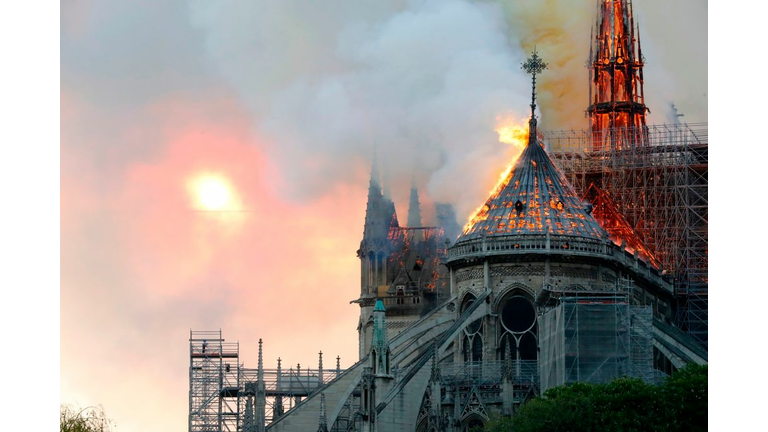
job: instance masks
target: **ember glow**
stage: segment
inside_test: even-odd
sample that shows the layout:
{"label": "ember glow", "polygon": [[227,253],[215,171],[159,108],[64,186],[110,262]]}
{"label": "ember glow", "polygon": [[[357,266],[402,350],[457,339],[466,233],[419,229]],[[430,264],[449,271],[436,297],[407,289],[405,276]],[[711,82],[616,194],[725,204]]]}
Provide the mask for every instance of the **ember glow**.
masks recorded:
{"label": "ember glow", "polygon": [[[515,151],[509,163],[500,174],[497,182],[493,188],[489,191],[489,197],[495,197],[507,184],[512,175],[512,171],[517,160],[527,144],[529,132],[526,119],[517,123],[509,116],[506,117],[496,116],[497,126],[495,130],[499,136],[499,142],[511,145]],[[473,212],[464,228],[465,233],[469,231],[476,223],[485,220],[489,210],[484,203]]]}

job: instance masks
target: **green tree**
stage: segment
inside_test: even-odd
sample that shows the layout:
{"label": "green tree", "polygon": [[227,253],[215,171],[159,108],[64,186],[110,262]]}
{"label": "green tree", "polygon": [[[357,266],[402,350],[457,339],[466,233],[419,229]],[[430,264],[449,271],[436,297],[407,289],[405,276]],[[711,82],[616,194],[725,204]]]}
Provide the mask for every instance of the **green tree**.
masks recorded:
{"label": "green tree", "polygon": [[669,411],[676,430],[689,431],[707,431],[708,393],[707,365],[688,364],[685,368],[679,370],[666,380],[662,387],[661,396],[665,403],[665,408]]}
{"label": "green tree", "polygon": [[505,417],[494,419],[485,426],[485,432],[571,431],[575,432],[588,431],[707,431],[707,367],[693,364],[678,371],[658,386],[649,384],[639,379],[621,378],[602,384],[576,383],[547,390],[542,398],[534,399],[523,405],[513,418]]}
{"label": "green tree", "polygon": [[112,420],[106,417],[103,407],[88,407],[81,409],[77,409],[70,405],[62,404],[60,407],[60,432],[110,432],[114,423]]}

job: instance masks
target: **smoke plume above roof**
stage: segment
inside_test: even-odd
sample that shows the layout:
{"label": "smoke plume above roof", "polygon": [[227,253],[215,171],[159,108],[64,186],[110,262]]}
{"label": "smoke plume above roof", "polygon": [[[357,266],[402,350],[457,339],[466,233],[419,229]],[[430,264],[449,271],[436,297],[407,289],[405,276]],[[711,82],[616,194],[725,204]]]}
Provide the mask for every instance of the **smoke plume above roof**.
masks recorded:
{"label": "smoke plume above roof", "polygon": [[[207,52],[220,71],[253,111],[258,131],[271,143],[270,150],[286,181],[277,187],[292,199],[307,199],[339,182],[361,181],[361,166],[368,162],[375,146],[389,176],[395,200],[403,203],[414,171],[430,199],[455,203],[460,218],[468,214],[487,194],[488,186],[513,154],[498,141],[494,129],[497,116],[509,116],[524,123],[530,101],[530,81],[519,66],[535,44],[551,68],[541,78],[539,93],[543,129],[585,127],[583,112],[587,104],[587,74],[584,66],[589,46],[589,27],[594,21],[595,8],[591,1],[539,1],[535,2],[438,0],[387,2],[334,0],[321,2],[241,2],[235,6],[201,0],[193,6],[192,22],[205,32]],[[666,90],[669,71],[650,72],[648,76],[664,78]],[[645,34],[645,52],[653,51],[654,42]],[[669,103],[649,97],[651,106]],[[662,5],[649,4],[649,14]],[[667,119],[651,118],[659,124]]]}

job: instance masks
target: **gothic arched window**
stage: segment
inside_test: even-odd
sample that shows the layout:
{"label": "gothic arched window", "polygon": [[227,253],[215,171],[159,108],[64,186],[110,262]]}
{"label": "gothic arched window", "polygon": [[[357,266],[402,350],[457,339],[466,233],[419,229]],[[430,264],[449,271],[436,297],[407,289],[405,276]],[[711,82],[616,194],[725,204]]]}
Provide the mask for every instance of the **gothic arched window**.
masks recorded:
{"label": "gothic arched window", "polygon": [[[469,324],[464,330],[464,339],[463,337],[462,342],[464,357],[464,362],[480,362],[483,358],[483,332],[482,325],[483,319],[481,318]],[[462,314],[475,302],[476,298],[473,294],[468,294],[464,299],[462,303],[461,310]]]}
{"label": "gothic arched window", "polygon": [[536,361],[538,357],[537,318],[536,310],[530,298],[519,291],[508,294],[500,303],[499,312],[499,321],[498,358],[504,360],[506,356],[507,344],[512,361]]}

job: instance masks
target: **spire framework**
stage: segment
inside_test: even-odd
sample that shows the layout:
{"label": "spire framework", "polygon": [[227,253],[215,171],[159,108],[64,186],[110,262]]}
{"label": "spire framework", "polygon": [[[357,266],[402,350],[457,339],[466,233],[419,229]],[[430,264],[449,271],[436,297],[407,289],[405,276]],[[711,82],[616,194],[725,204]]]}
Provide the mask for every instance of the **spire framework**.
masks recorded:
{"label": "spire framework", "polygon": [[592,149],[601,151],[620,150],[646,144],[647,138],[644,133],[646,125],[646,115],[649,111],[644,102],[643,80],[643,71],[644,61],[641,49],[639,27],[635,22],[631,3],[626,0],[603,0],[598,3],[597,19],[591,35],[592,39],[587,66],[589,70],[589,106],[587,110],[593,137]]}

